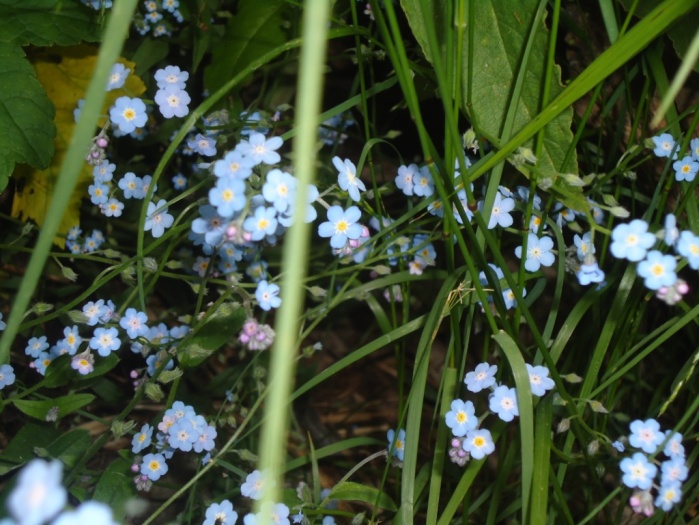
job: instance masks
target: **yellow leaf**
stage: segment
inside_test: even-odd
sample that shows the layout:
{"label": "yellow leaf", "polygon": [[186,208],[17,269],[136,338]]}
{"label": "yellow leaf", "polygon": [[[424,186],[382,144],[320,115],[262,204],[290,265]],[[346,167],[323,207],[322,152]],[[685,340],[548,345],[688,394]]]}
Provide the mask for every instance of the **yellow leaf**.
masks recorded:
{"label": "yellow leaf", "polygon": [[[13,175],[17,181],[17,190],[14,196],[12,211],[12,217],[19,217],[23,220],[33,219],[39,226],[43,224],[60,168],[74,130],[75,125],[73,113],[80,99],[84,97],[97,62],[97,49],[89,46],[75,46],[77,47],[54,48],[37,54],[31,57],[38,78],[56,108],[56,115],[54,121],[57,130],[55,142],[55,154],[51,164],[46,170],[35,170],[28,166],[19,166]],[[79,224],[79,218],[81,201],[87,194],[87,187],[92,181],[92,167],[85,163],[74,193],[71,197],[54,242],[61,248],[65,248],[65,235],[71,227]],[[108,92],[99,125],[104,125],[109,108],[119,96],[137,97],[145,91],[145,86],[140,78],[134,74],[135,64],[120,57],[118,61],[131,70],[124,87]]]}

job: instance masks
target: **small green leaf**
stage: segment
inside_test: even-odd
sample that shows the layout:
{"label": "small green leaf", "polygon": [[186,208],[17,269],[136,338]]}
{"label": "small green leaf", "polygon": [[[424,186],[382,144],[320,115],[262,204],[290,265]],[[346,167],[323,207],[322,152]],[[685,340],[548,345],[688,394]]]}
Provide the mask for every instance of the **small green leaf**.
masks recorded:
{"label": "small green leaf", "polygon": [[328,498],[343,501],[359,501],[391,511],[396,511],[397,507],[392,499],[384,492],[375,488],[357,483],[345,481],[340,483],[333,488]]}
{"label": "small green leaf", "polygon": [[95,396],[88,394],[73,394],[49,400],[24,400],[20,399],[11,401],[21,412],[40,420],[45,421],[50,410],[59,408],[55,418],[59,419],[85,406],[94,400]]}
{"label": "small green leaf", "polygon": [[86,7],[79,2],[58,0],[0,0],[0,42],[9,42],[23,46],[27,45],[42,46],[60,45],[64,46],[78,44],[84,41],[97,42],[101,37],[101,27],[98,21],[98,14],[93,10]]}
{"label": "small green leaf", "polygon": [[0,142],[3,146],[0,150],[0,191],[4,190],[16,164],[23,163],[42,169],[48,167],[54,152],[54,139],[56,132],[53,122],[55,110],[45,91],[37,79],[34,70],[26,59],[23,50],[17,45],[0,42],[0,76],[2,83],[0,90]]}
{"label": "small green leaf", "polygon": [[245,311],[238,303],[222,303],[215,311],[209,315],[201,325],[195,328],[194,332],[179,345],[177,350],[179,361],[182,367],[192,367],[199,364],[227,343],[233,340],[242,327],[246,317]]}
{"label": "small green leaf", "polygon": [[230,78],[267,52],[284,44],[286,36],[281,26],[286,22],[283,12],[287,4],[286,0],[239,0],[237,13],[229,19],[225,34],[220,42],[212,48],[211,64],[206,68],[204,77],[206,88],[213,93],[223,86]]}

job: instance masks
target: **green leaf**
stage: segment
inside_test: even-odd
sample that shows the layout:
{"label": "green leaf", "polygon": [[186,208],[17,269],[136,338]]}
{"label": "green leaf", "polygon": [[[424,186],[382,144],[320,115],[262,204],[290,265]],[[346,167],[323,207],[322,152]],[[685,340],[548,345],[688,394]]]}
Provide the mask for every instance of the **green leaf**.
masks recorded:
{"label": "green leaf", "polygon": [[114,352],[107,357],[95,356],[94,371],[85,375],[81,375],[71,367],[72,359],[69,355],[60,356],[53,361],[46,369],[46,375],[43,381],[43,387],[53,388],[66,385],[70,382],[85,381],[99,377],[111,370],[118,364],[119,360]]}
{"label": "green leaf", "polygon": [[245,311],[238,303],[224,303],[216,308],[194,332],[178,346],[178,359],[183,368],[193,367],[199,364],[224,345],[234,339],[242,327],[246,317]]}
{"label": "green leaf", "polygon": [[16,164],[24,163],[43,170],[49,165],[54,152],[55,127],[53,121],[55,110],[45,91],[37,79],[34,70],[26,59],[23,50],[17,45],[0,42],[0,76],[2,83],[0,90],[0,142],[3,146],[0,150],[0,191],[4,190]]}
{"label": "green leaf", "polygon": [[112,461],[102,475],[97,483],[93,497],[93,501],[99,501],[109,505],[113,512],[116,522],[122,522],[126,514],[126,505],[127,501],[135,496],[135,487],[130,469],[132,463],[122,458],[119,458]]}
{"label": "green leaf", "polygon": [[22,427],[9,444],[0,456],[0,476],[4,474],[36,457],[35,447],[46,448],[59,436],[63,433],[63,431],[48,425],[41,425],[31,422]]}
{"label": "green leaf", "polygon": [[[504,127],[510,108],[515,82],[522,64],[522,58],[540,0],[482,0],[472,4],[466,11],[472,10],[475,22],[471,24],[474,46],[470,51],[468,34],[464,37],[460,68],[462,91],[461,106],[468,114],[476,130],[499,148],[509,136],[503,137]],[[587,205],[580,189],[557,177],[562,173],[577,173],[577,158],[574,151],[566,166],[562,165],[573,139],[572,124],[572,108],[568,107],[544,128],[543,144],[535,167],[518,163],[517,168],[527,177],[534,173],[542,180],[558,181],[550,190],[566,205],[577,210],[584,209]],[[521,94],[516,106],[512,131],[515,133],[530,123],[543,107],[563,90],[560,80],[560,69],[556,66],[548,100],[542,100],[541,95],[544,91],[546,64],[541,58],[548,55],[548,33],[543,25],[537,28],[530,54],[533,58],[527,62]],[[435,3],[416,0],[401,0],[412,30],[427,59],[434,63],[434,56],[441,56],[442,64],[447,64],[446,46],[456,46],[456,42],[444,42],[444,35],[458,32],[445,30],[451,6],[444,0]],[[427,24],[431,24],[439,42],[437,50],[429,45]],[[530,139],[519,146],[534,150],[534,140]]]}
{"label": "green leaf", "polygon": [[54,0],[0,0],[0,42],[14,43],[22,46],[29,45],[41,46],[62,45],[73,45],[85,41],[95,42],[101,39],[101,28],[98,22],[98,13],[76,1]]}
{"label": "green leaf", "polygon": [[90,445],[90,435],[88,431],[83,429],[75,429],[59,436],[46,447],[46,451],[49,457],[56,459],[60,459],[69,469],[77,464],[79,459],[84,455],[85,451]]}
{"label": "green leaf", "polygon": [[18,410],[26,414],[37,419],[45,421],[50,410],[57,408],[56,419],[59,419],[85,406],[94,400],[95,396],[88,394],[72,394],[48,400],[13,400],[12,402]]}
{"label": "green leaf", "polygon": [[340,483],[333,488],[331,493],[328,498],[343,501],[360,501],[368,504],[377,506],[384,509],[395,512],[397,507],[393,500],[384,492],[375,488],[357,483],[346,481]]}
{"label": "green leaf", "polygon": [[236,74],[266,53],[284,44],[287,39],[282,27],[286,21],[283,12],[286,5],[286,0],[239,0],[237,13],[228,21],[226,32],[221,41],[213,47],[211,63],[206,69],[204,77],[206,89],[213,93],[219,89]]}
{"label": "green leaf", "polygon": [[[516,78],[522,65],[521,60],[540,0],[483,0],[473,4],[474,26],[474,45],[471,51],[468,47],[468,38],[464,39],[462,72],[463,98],[463,107],[467,108],[477,130],[499,145]],[[536,32],[525,74],[521,95],[516,107],[513,131],[518,131],[531,121],[550,100],[542,100],[546,70],[545,59],[548,49],[548,32],[542,23],[541,27],[535,28]],[[577,173],[577,160],[574,154],[567,166],[561,166],[574,137],[571,128],[573,111],[570,106],[544,128],[544,144],[538,160],[539,177],[552,179],[560,172]],[[560,68],[556,66],[549,97],[553,100],[563,89],[560,80]],[[534,149],[532,139],[521,146]],[[467,61],[471,52],[474,60],[469,69]],[[574,193],[580,193],[580,188],[566,187]],[[473,75],[469,82],[469,71]]]}

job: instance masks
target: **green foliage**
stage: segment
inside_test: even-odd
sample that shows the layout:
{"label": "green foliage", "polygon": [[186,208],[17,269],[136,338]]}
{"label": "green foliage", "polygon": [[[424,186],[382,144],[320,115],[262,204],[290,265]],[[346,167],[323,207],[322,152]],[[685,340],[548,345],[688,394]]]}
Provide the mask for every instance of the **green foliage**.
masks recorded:
{"label": "green foliage", "polygon": [[238,4],[238,10],[235,16],[231,17],[227,25],[225,34],[220,42],[212,50],[211,63],[206,69],[204,77],[206,87],[211,92],[215,92],[228,82],[233,76],[243,70],[255,60],[272,50],[280,46],[287,40],[284,34],[283,26],[290,21],[284,16],[287,3],[283,0],[271,0],[263,2],[255,0],[241,0]]}
{"label": "green foliage", "polygon": [[71,394],[52,399],[42,400],[13,400],[12,404],[22,412],[37,419],[46,421],[59,419],[91,403],[96,397],[90,394]]}
{"label": "green foliage", "polygon": [[342,501],[357,501],[373,505],[392,511],[396,511],[397,507],[391,498],[384,492],[373,487],[353,482],[343,481],[334,487],[328,497],[335,500]]}
{"label": "green foliage", "polygon": [[224,302],[210,310],[204,320],[182,344],[178,346],[178,358],[183,368],[194,367],[201,363],[225,344],[231,342],[240,330],[246,317],[245,310],[237,303]]}
{"label": "green foliage", "polygon": [[0,73],[6,83],[4,88],[0,91],[0,135],[3,139],[4,146],[0,154],[0,192],[6,187],[10,176],[17,163],[26,163],[38,168],[47,168],[53,154],[53,142],[55,131],[53,120],[55,110],[38,80],[31,65],[26,59],[21,47],[5,42],[0,42]]}
{"label": "green foliage", "polygon": [[126,506],[129,500],[135,496],[134,484],[130,475],[129,476],[131,462],[122,458],[117,458],[109,464],[100,477],[95,488],[93,499],[108,504],[112,510],[117,520],[123,520],[126,513]]}
{"label": "green foliage", "polygon": [[5,188],[16,164],[24,163],[38,169],[48,168],[54,149],[53,141],[56,131],[53,123],[54,109],[42,87],[38,82],[31,66],[25,59],[21,46],[31,45],[36,46],[71,45],[86,41],[94,42],[100,40],[101,30],[95,13],[76,1],[48,0],[30,0],[19,4],[12,0],[0,0],[0,74],[3,78],[3,88],[0,94],[0,135],[5,146],[0,153],[0,192]]}

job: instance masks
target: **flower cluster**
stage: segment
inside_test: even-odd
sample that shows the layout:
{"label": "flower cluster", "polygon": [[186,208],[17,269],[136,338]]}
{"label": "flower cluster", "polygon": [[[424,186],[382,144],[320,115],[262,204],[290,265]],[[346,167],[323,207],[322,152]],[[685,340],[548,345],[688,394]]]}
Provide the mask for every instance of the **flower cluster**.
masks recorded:
{"label": "flower cluster", "polygon": [[152,482],[157,480],[168,472],[167,460],[172,458],[176,450],[187,452],[206,453],[208,462],[209,453],[216,447],[214,440],[217,436],[216,428],[208,424],[204,417],[196,414],[192,407],[177,400],[170,409],[166,410],[161,421],[157,426],[158,430],[153,443],[153,427],[147,424],[143,425],[140,431],[133,436],[132,443],[132,452],[139,455],[143,450],[152,445],[156,451],[144,455],[132,468],[135,472],[141,472],[133,479],[139,490],[149,490]]}
{"label": "flower cluster", "polygon": [[[473,401],[457,399],[452,401],[450,409],[445,416],[445,422],[452,432],[449,453],[451,461],[461,466],[465,465],[470,458],[481,459],[495,451],[495,446],[489,429],[480,428],[483,419],[476,416]],[[464,380],[467,389],[474,394],[490,387],[489,404],[490,413],[497,414],[502,421],[511,422],[519,413],[516,388],[498,384],[496,380],[497,366],[482,362],[472,371],[467,373]],[[530,382],[530,388],[533,395],[540,397],[555,386],[549,375],[548,369],[542,366],[534,366],[527,364]]]}
{"label": "flower cluster", "polygon": [[258,323],[253,317],[246,320],[238,337],[239,342],[246,348],[253,351],[259,351],[267,349],[271,346],[274,340],[275,333],[270,325]]}
{"label": "flower cluster", "polygon": [[[630,505],[634,511],[649,516],[654,513],[654,508],[670,511],[674,505],[680,501],[682,496],[682,484],[688,477],[684,448],[682,444],[683,437],[680,433],[669,431],[662,431],[658,422],[652,418],[647,420],[635,420],[630,425],[629,445],[640,451],[634,452],[631,457],[624,458],[620,463],[620,468],[623,474],[622,481],[624,485],[635,490],[630,499]],[[663,461],[650,458],[660,452],[661,445],[663,455],[667,458]],[[654,487],[657,488],[657,495],[654,501],[651,492]],[[660,472],[659,485],[654,485],[655,477]]]}

